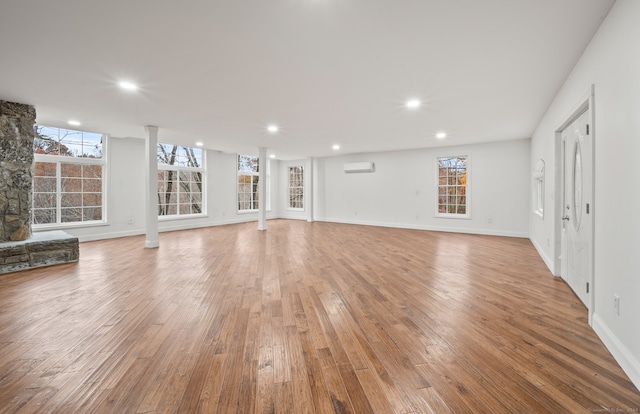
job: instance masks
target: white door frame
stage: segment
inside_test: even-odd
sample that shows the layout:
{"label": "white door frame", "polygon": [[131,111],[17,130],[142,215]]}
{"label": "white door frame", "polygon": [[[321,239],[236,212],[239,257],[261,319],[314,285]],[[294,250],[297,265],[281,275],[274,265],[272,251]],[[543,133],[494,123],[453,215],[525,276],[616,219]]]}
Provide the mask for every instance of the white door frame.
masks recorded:
{"label": "white door frame", "polygon": [[562,132],[575,120],[586,111],[588,111],[588,121],[591,139],[591,181],[591,195],[590,205],[591,213],[585,218],[591,221],[590,254],[591,261],[587,278],[590,293],[588,306],[588,321],[591,326],[592,318],[595,311],[595,291],[596,287],[594,279],[595,260],[595,214],[596,210],[595,203],[595,115],[594,99],[595,87],[592,83],[587,92],[563,119],[559,126],[555,130],[555,175],[554,236],[555,240],[554,253],[554,267],[556,276],[560,276],[562,265],[562,218],[564,211],[563,201],[564,191],[563,185],[564,181],[564,154],[562,150]]}

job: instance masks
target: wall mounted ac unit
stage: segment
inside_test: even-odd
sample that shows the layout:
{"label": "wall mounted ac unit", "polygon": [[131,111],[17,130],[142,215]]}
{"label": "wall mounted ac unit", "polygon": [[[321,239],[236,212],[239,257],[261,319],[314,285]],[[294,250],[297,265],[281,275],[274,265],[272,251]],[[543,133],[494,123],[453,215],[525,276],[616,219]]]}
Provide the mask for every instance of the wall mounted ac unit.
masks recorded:
{"label": "wall mounted ac unit", "polygon": [[374,162],[359,162],[357,163],[350,163],[344,164],[344,169],[345,173],[357,173],[370,172],[374,172]]}

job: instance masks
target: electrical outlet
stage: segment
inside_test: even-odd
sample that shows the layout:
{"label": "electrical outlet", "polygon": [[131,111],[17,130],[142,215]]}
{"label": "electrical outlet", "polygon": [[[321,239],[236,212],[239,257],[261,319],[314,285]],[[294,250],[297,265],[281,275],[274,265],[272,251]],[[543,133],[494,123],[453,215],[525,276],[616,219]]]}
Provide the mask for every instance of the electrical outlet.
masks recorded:
{"label": "electrical outlet", "polygon": [[613,297],[614,301],[613,302],[614,307],[614,311],[616,315],[620,315],[620,299],[618,295],[614,294]]}

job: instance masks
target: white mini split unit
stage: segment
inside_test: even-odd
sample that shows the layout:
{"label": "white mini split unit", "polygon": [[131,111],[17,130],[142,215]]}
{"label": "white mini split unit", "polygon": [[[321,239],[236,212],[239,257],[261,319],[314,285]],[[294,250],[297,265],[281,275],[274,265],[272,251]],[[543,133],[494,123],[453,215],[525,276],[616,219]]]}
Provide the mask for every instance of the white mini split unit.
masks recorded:
{"label": "white mini split unit", "polygon": [[358,163],[350,163],[344,164],[344,169],[345,173],[359,173],[374,172],[374,162],[360,162]]}

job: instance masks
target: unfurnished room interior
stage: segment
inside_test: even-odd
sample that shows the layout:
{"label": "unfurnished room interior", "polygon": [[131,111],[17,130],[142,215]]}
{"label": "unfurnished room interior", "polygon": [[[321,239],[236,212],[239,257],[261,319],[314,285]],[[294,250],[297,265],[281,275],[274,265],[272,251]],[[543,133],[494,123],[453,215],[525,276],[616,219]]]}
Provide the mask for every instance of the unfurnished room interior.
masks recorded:
{"label": "unfurnished room interior", "polygon": [[0,413],[551,413],[640,412],[640,277],[638,270],[640,175],[633,173],[640,150],[640,0],[422,0],[122,1],[3,1],[0,11]]}

